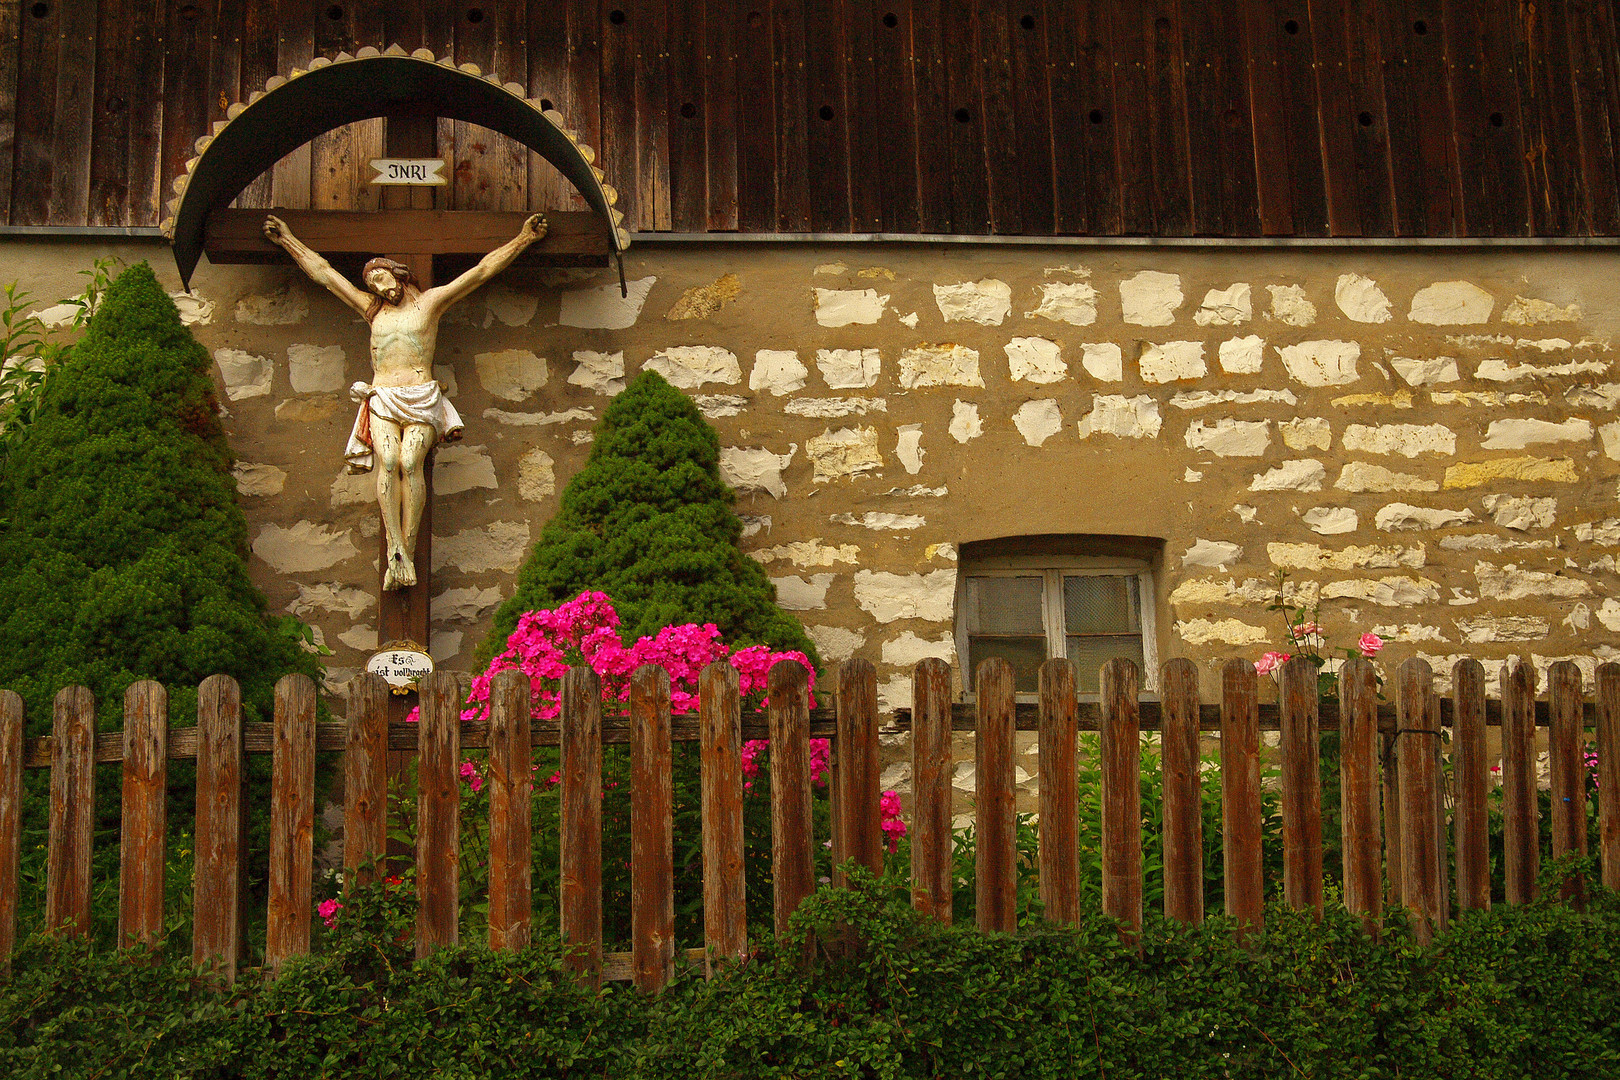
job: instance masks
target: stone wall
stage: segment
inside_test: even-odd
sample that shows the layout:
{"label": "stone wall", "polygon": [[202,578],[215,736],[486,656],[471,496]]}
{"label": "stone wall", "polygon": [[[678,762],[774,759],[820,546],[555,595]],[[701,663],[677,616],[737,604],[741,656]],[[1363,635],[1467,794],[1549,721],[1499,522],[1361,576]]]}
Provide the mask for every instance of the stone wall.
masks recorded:
{"label": "stone wall", "polygon": [[[1160,656],[1199,660],[1212,693],[1219,661],[1276,647],[1281,622],[1264,608],[1280,568],[1338,643],[1372,629],[1391,641],[1384,662],[1425,655],[1444,677],[1454,656],[1558,658],[1617,657],[1616,549],[1620,547],[1620,390],[1610,346],[1620,313],[1610,254],[1583,250],[1356,250],[804,245],[646,245],[632,249],[628,299],[608,272],[511,272],[452,312],[439,336],[438,370],[467,424],[465,440],[438,453],[433,652],[451,666],[467,665],[524,554],[590,450],[591,428],[625,378],[649,366],[692,395],[718,429],[749,545],[830,661],[861,655],[876,663],[884,702],[909,703],[908,668],[924,655],[955,659],[952,634],[957,546],[966,541],[1035,533],[1105,533],[1161,537],[1166,555],[1156,574]],[[345,387],[369,376],[365,324],[290,268],[203,266],[184,309],[214,356],[253,540],[253,574],[273,605],[313,623],[330,649],[331,680],[347,678],[375,644],[376,515],[367,478],[344,475],[340,453],[354,413]],[[100,247],[10,244],[13,273],[40,298],[66,295]],[[118,248],[174,279],[165,248]]]}

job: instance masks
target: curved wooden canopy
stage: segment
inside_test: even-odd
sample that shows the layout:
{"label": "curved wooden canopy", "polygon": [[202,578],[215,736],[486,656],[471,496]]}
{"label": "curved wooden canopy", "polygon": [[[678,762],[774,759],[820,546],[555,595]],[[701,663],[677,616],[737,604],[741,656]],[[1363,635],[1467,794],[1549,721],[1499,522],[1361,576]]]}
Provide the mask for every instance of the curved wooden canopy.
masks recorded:
{"label": "curved wooden canopy", "polygon": [[210,135],[197,139],[197,154],[173,183],[176,196],[161,227],[171,243],[181,278],[186,287],[202,252],[207,217],[214,208],[225,206],[250,183],[288,153],[321,134],[349,123],[378,117],[431,116],[474,122],[517,140],[549,161],[602,217],[611,250],[618,256],[630,245],[630,234],[620,226],[624,216],[613,207],[618,195],[593,164],[595,153],[564,128],[561,114],[525,99],[523,87],[483,75],[475,65],[456,66],[451,58],[436,59],[425,49],[410,55],[394,45],[385,53],[367,47],[354,57],[341,53],[334,61],[316,57],[309,70],[271,78],[246,104],[235,103]]}

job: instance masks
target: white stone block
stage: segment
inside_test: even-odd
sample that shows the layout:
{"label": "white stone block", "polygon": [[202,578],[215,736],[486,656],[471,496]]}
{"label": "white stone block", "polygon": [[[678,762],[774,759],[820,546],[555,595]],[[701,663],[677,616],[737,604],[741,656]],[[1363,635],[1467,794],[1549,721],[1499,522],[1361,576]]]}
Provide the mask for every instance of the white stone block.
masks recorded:
{"label": "white stone block", "polygon": [[859,555],[859,546],[851,544],[832,546],[816,540],[794,542],[765,549],[760,549],[748,552],[749,556],[763,564],[784,560],[799,566],[810,567],[831,566],[838,562],[857,563]]}
{"label": "white stone block", "polygon": [[499,606],[503,598],[499,587],[461,587],[447,589],[430,600],[430,616],[433,622],[473,622],[479,620]]}
{"label": "white stone block", "polygon": [[345,355],[340,346],[318,346],[306,344],[296,344],[288,348],[289,378],[293,391],[297,393],[313,393],[337,391],[345,388]]}
{"label": "white stone block", "polygon": [[1203,567],[1212,567],[1225,572],[1228,565],[1235,563],[1242,557],[1243,547],[1233,543],[1196,538],[1194,544],[1183,553],[1182,560],[1182,568]]}
{"label": "white stone block", "polygon": [[887,412],[887,400],[881,397],[867,398],[844,397],[822,398],[809,398],[799,397],[791,399],[783,404],[783,412],[788,415],[827,419],[854,415],[863,416],[871,412]]}
{"label": "white stone block", "polygon": [[764,491],[778,499],[785,496],[787,489],[780,473],[791,463],[798,446],[791,443],[787,454],[779,454],[763,448],[722,447],[719,459],[719,467],[722,479],[736,491]]}
{"label": "white stone block", "polygon": [[1460,377],[1456,359],[1449,357],[1438,357],[1423,359],[1413,359],[1401,357],[1391,357],[1390,363],[1400,377],[1412,386],[1425,386],[1458,381]]}
{"label": "white stone block", "polygon": [[844,428],[827,431],[808,440],[807,454],[813,464],[813,482],[824,483],[841,478],[849,478],[882,470],[882,461],[875,428]]}
{"label": "white stone block", "polygon": [[1340,439],[1344,450],[1384,455],[1397,454],[1411,458],[1427,453],[1449,455],[1455,454],[1455,433],[1443,425],[1392,424],[1375,426],[1353,424],[1346,427]]}
{"label": "white stone block", "polygon": [[1011,378],[1016,381],[1021,380],[1039,384],[1056,383],[1066,378],[1068,373],[1058,344],[1047,339],[1036,337],[1015,337],[1005,346]]}
{"label": "white stone block", "polygon": [[1240,421],[1230,418],[1224,418],[1211,425],[1201,420],[1194,421],[1185,434],[1186,445],[1193,450],[1211,453],[1221,457],[1262,457],[1270,445],[1269,421]]}
{"label": "white stone block", "polygon": [[900,425],[897,431],[897,443],[895,451],[896,456],[908,474],[915,475],[920,471],[926,452],[921,448],[922,428],[920,424]]}
{"label": "white stone block", "polygon": [[839,627],[806,624],[804,630],[815,646],[823,662],[840,662],[850,659],[866,642],[865,636],[858,632]]}
{"label": "white stone block", "polygon": [[614,397],[625,389],[625,365],[623,351],[605,353],[587,350],[577,350],[571,355],[576,367],[567,380],[569,384],[581,386],[598,393]]}
{"label": "white stone block", "polygon": [[1607,410],[1614,410],[1620,407],[1620,382],[1600,385],[1575,386],[1566,391],[1566,400],[1572,407]]}
{"label": "white stone block", "polygon": [[1421,544],[1408,547],[1370,545],[1349,547],[1335,550],[1312,544],[1267,543],[1267,555],[1272,564],[1281,569],[1314,572],[1376,569],[1421,568],[1426,564],[1426,550]]}
{"label": "white stone block", "polygon": [[302,618],[318,610],[345,615],[352,619],[357,618],[375,602],[375,597],[364,589],[343,587],[340,583],[320,583],[313,585],[295,583],[299,593],[298,597],[287,606],[286,610]]}
{"label": "white stone block", "polygon": [[1416,506],[1398,502],[1387,505],[1379,510],[1375,517],[1375,527],[1384,531],[1402,531],[1444,528],[1463,524],[1477,520],[1471,510]]}
{"label": "white stone block", "polygon": [[908,630],[893,639],[884,642],[881,647],[881,658],[883,663],[911,669],[922,660],[928,658],[938,658],[950,664],[956,661],[956,649],[953,634],[946,630],[938,640],[922,638]]}
{"label": "white stone block", "polygon": [[1354,508],[1341,506],[1317,506],[1309,509],[1302,514],[1302,520],[1312,531],[1321,535],[1337,535],[1356,531],[1359,525],[1358,514]]}
{"label": "white stone block", "polygon": [[1208,372],[1203,352],[1203,343],[1196,341],[1173,341],[1145,346],[1139,358],[1139,370],[1142,380],[1147,383],[1164,383],[1182,380],[1203,378]]}
{"label": "white stone block", "polygon": [[1522,418],[1492,421],[1480,446],[1484,449],[1522,449],[1534,444],[1569,441],[1576,442],[1591,441],[1594,430],[1590,421],[1576,418],[1561,422]]}
{"label": "white stone block", "polygon": [[1179,275],[1148,270],[1121,281],[1119,287],[1124,321],[1135,325],[1148,326],[1171,326],[1184,299]]}
{"label": "white stone block", "polygon": [[496,571],[513,574],[519,567],[530,545],[530,528],[527,522],[496,521],[484,527],[467,529],[448,535],[434,535],[432,550],[432,568],[435,572],[446,565],[470,573]]}
{"label": "white stone block", "polygon": [[1494,299],[1489,293],[1470,282],[1459,280],[1437,282],[1421,290],[1414,295],[1408,317],[1412,321],[1429,325],[1465,325],[1485,323],[1488,319],[1494,306]]}
{"label": "white stone block", "polygon": [[560,299],[559,323],[564,326],[589,329],[619,330],[633,326],[639,317],[656,277],[650,276],[626,282],[629,295],[621,297],[618,283],[563,292]]}
{"label": "white stone block", "polygon": [[237,461],[231,469],[239,494],[245,497],[265,497],[279,494],[284,488],[288,473],[278,467],[268,464]]}
{"label": "white stone block", "polygon": [[751,390],[767,390],[774,396],[784,396],[804,388],[808,378],[808,368],[800,361],[796,352],[791,350],[760,350],[755,352],[755,358],[748,385]]}
{"label": "white stone block", "polygon": [[879,321],[890,298],[889,294],[879,294],[875,289],[853,290],[833,290],[814,288],[815,316],[818,323],[825,327],[833,328],[856,324],[869,325]]}
{"label": "white stone block", "polygon": [[1290,376],[1297,382],[1314,387],[1345,385],[1356,381],[1358,376],[1356,365],[1360,355],[1360,346],[1358,342],[1335,340],[1319,340],[1278,347],[1277,352]]}
{"label": "white stone block", "polygon": [[[506,425],[540,427],[581,422],[594,423],[596,418],[591,408],[573,408],[566,410],[546,413],[532,412],[514,412],[492,408],[484,410],[482,415],[487,418]],[[586,431],[584,440],[579,438],[580,433],[575,433],[574,440],[576,444],[590,441],[590,432]]]}
{"label": "white stone block", "polygon": [[733,352],[716,346],[678,346],[658,351],[643,365],[644,369],[656,371],[674,387],[685,390],[694,389],[711,382],[735,386],[742,378],[739,360]]}
{"label": "white stone block", "polygon": [[545,386],[549,378],[548,361],[525,349],[510,349],[476,354],[474,358],[475,370],[484,389],[494,397],[509,401],[519,402],[529,399],[536,390]]}
{"label": "white stone block", "polygon": [[1286,490],[1309,491],[1320,491],[1326,476],[1324,465],[1319,461],[1312,458],[1285,462],[1267,472],[1255,475],[1249,489],[1253,491],[1282,491]]}
{"label": "white stone block", "polygon": [[748,398],[737,395],[696,395],[693,400],[701,413],[706,417],[711,419],[726,418],[741,415],[748,405]]}
{"label": "white stone block", "polygon": [[1217,620],[1205,619],[1194,619],[1175,622],[1176,632],[1183,642],[1193,645],[1199,645],[1215,643],[1233,645],[1264,644],[1270,640],[1270,633],[1267,629],[1231,618]]}
{"label": "white stone block", "polygon": [[1223,290],[1212,289],[1207,292],[1199,308],[1193,315],[1198,326],[1234,326],[1250,320],[1253,314],[1251,288],[1249,284],[1241,282],[1234,284]]}
{"label": "white stone block", "polygon": [[1127,398],[1121,395],[1095,395],[1091,412],[1078,421],[1079,438],[1085,439],[1095,435],[1109,435],[1133,438],[1157,438],[1163,425],[1157,401],[1146,395]]}
{"label": "white stone block", "polygon": [[458,655],[461,651],[464,635],[463,631],[435,629],[430,633],[429,654],[436,664],[444,664]]}
{"label": "white stone block", "polygon": [[828,573],[811,575],[807,578],[794,575],[770,578],[777,591],[776,603],[784,609],[796,611],[826,609],[826,592],[836,575]]}
{"label": "white stone block", "polygon": [[1062,418],[1056,399],[1043,399],[1025,402],[1014,414],[1013,423],[1028,445],[1038,447],[1062,429]]}
{"label": "white stone block", "polygon": [[457,443],[439,447],[436,455],[433,476],[434,496],[453,494],[475,488],[494,489],[498,487],[493,461],[481,445],[468,445]]}
{"label": "white stone block", "polygon": [[865,388],[875,384],[881,369],[881,355],[877,348],[857,350],[838,349],[817,351],[815,364],[831,389]]}
{"label": "white stone block", "polygon": [[1439,482],[1404,473],[1395,472],[1382,466],[1364,462],[1350,462],[1344,466],[1334,486],[1338,489],[1351,492],[1433,492],[1439,490]]}
{"label": "white stone block", "polygon": [[356,625],[337,635],[337,640],[347,647],[363,653],[368,653],[376,651],[379,643],[377,630],[369,625]]}
{"label": "white stone block", "polygon": [[262,525],[251,545],[255,555],[279,573],[304,573],[326,569],[360,554],[348,530],[336,531],[327,525],[301,520],[290,526],[268,524]]}
{"label": "white stone block", "polygon": [[859,515],[844,513],[830,516],[829,520],[835,523],[877,530],[911,532],[926,526],[926,519],[922,516],[873,511]]}
{"label": "white stone block", "polygon": [[536,447],[528,450],[518,460],[518,491],[520,498],[529,501],[541,501],[553,495],[556,490],[554,459],[542,449]]}
{"label": "white stone block", "polygon": [[889,623],[902,618],[936,622],[949,622],[953,613],[957,571],[953,569],[942,569],[923,574],[900,574],[859,570],[854,577],[854,592],[857,605],[881,623]]}
{"label": "white stone block", "polygon": [[1372,324],[1388,322],[1392,317],[1390,300],[1371,279],[1352,273],[1346,273],[1339,277],[1335,290],[1335,302],[1342,312],[1353,321]]}
{"label": "white stone block", "polygon": [[1479,584],[1479,597],[1486,600],[1514,600],[1585,597],[1593,594],[1590,584],[1582,580],[1545,572],[1521,569],[1513,564],[1502,566],[1480,562],[1473,569]]}
{"label": "white stone block", "polygon": [[1549,620],[1535,616],[1482,616],[1455,620],[1463,643],[1476,644],[1498,642],[1514,642],[1546,639],[1550,630]]}
{"label": "white stone block", "polygon": [[983,432],[977,404],[956,400],[953,405],[953,416],[947,432],[959,443],[965,443],[971,439],[979,437]]}
{"label": "white stone block", "polygon": [[1584,315],[1578,302],[1562,306],[1544,300],[1515,296],[1514,300],[1503,311],[1501,320],[1512,325],[1533,325],[1554,322],[1572,322],[1580,320]]}
{"label": "white stone block", "polygon": [[1620,421],[1605,425],[1598,429],[1605,455],[1611,459],[1620,460]]}
{"label": "white stone block", "polygon": [[1589,374],[1606,374],[1611,368],[1607,362],[1592,360],[1550,365],[1519,364],[1515,365],[1501,358],[1488,358],[1480,361],[1475,370],[1476,378],[1496,382],[1516,381],[1529,378],[1550,378]]}
{"label": "white stone block", "polygon": [[902,351],[900,359],[899,383],[907,389],[935,386],[958,386],[983,387],[978,351],[959,344],[943,345],[924,345]]}
{"label": "white stone block", "polygon": [[486,316],[484,322],[486,329],[496,320],[508,327],[528,326],[538,308],[538,298],[536,294],[522,292],[502,284],[492,284],[485,291]]}
{"label": "white stone block", "polygon": [[1005,282],[995,279],[947,285],[933,284],[933,291],[937,306],[946,322],[964,321],[999,327],[1011,311],[1011,289]]}
{"label": "white stone block", "polygon": [[1267,286],[1271,299],[1270,318],[1286,325],[1300,327],[1309,326],[1314,322],[1317,314],[1316,307],[1305,295],[1304,288],[1298,285],[1274,286]]}
{"label": "white stone block", "polygon": [[1483,505],[1497,526],[1521,531],[1550,528],[1555,524],[1556,497],[1538,498],[1527,496],[1511,496],[1503,494],[1489,494],[1483,500]]}
{"label": "white stone block", "polygon": [[1602,521],[1581,523],[1574,526],[1573,531],[1576,540],[1585,543],[1594,543],[1604,545],[1613,545],[1620,544],[1620,519],[1611,518]]}
{"label": "white stone block", "polygon": [[1326,450],[1330,447],[1332,439],[1331,423],[1325,418],[1306,418],[1279,422],[1278,427],[1284,443],[1288,448],[1298,451],[1314,449]]}
{"label": "white stone block", "polygon": [[1087,282],[1045,282],[1038,286],[1041,291],[1041,301],[1035,309],[1026,313],[1026,317],[1032,318],[1037,317],[1078,326],[1090,325],[1095,322],[1097,315],[1097,291]]}
{"label": "white stone block", "polygon": [[1429,579],[1400,577],[1386,577],[1378,580],[1358,579],[1337,581],[1324,585],[1321,593],[1322,599],[1350,599],[1373,603],[1382,606],[1410,606],[1438,601],[1440,594],[1438,585]]}
{"label": "white stone block", "polygon": [[1277,403],[1291,405],[1297,404],[1297,397],[1288,389],[1278,390],[1259,389],[1251,391],[1228,390],[1220,391],[1200,390],[1179,392],[1171,398],[1170,404],[1184,410],[1188,410],[1222,404],[1240,404]]}
{"label": "white stone block", "polygon": [[1258,374],[1262,369],[1265,340],[1256,334],[1228,339],[1220,344],[1218,352],[1219,363],[1223,371],[1228,374]]}
{"label": "white stone block", "polygon": [[1081,364],[1084,370],[1092,377],[1100,381],[1119,382],[1123,377],[1123,364],[1122,351],[1119,345],[1109,342],[1083,344]]}
{"label": "white stone block", "polygon": [[176,292],[167,294],[175,304],[181,323],[186,326],[211,324],[215,308],[214,302],[198,292]]}
{"label": "white stone block", "polygon": [[290,283],[283,291],[265,295],[251,295],[240,298],[235,307],[235,318],[238,322],[253,325],[298,325],[308,316],[308,302],[304,291],[295,283]]}

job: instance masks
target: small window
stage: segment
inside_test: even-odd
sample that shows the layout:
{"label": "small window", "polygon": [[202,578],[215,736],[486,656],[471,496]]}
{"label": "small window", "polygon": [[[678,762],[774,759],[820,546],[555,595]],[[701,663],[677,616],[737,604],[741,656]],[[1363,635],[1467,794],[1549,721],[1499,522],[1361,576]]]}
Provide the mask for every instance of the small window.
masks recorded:
{"label": "small window", "polygon": [[963,643],[964,681],[970,691],[977,666],[988,657],[1002,657],[1012,664],[1018,694],[1037,693],[1039,667],[1047,658],[1065,656],[1075,663],[1079,692],[1098,693],[1100,667],[1113,657],[1128,657],[1141,668],[1144,690],[1156,686],[1157,651],[1153,632],[1152,558],[1147,547],[1157,542],[1123,538],[1069,537],[1029,537],[964,544],[960,556],[958,607],[958,640]]}

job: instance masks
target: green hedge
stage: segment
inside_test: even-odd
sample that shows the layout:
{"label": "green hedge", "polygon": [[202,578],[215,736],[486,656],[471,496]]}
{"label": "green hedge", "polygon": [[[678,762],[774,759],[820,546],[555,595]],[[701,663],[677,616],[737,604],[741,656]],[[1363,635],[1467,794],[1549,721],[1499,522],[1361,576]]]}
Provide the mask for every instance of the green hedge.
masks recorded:
{"label": "green hedge", "polygon": [[915,918],[898,890],[857,873],[856,891],[823,890],[804,906],[788,939],[765,941],[750,962],[709,981],[688,970],[657,998],[616,983],[597,995],[578,988],[561,969],[562,949],[552,938],[515,957],[468,945],[413,963],[398,937],[410,914],[400,888],[355,893],[319,955],[295,964],[275,982],[248,978],[220,995],[183,962],[94,954],[82,945],[32,939],[18,955],[10,983],[0,984],[0,1075],[20,1077],[1016,1077],[1201,1078],[1590,1077],[1620,1075],[1620,900],[1598,889],[1587,913],[1552,902],[1469,915],[1428,948],[1417,946],[1401,917],[1390,919],[1377,941],[1334,905],[1321,923],[1277,907],[1268,911],[1266,929],[1242,948],[1219,919],[1191,931],[1149,918],[1138,953],[1122,947],[1114,923],[1095,915],[1073,930],[1041,926],[1013,937],[940,927]]}

